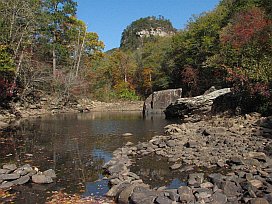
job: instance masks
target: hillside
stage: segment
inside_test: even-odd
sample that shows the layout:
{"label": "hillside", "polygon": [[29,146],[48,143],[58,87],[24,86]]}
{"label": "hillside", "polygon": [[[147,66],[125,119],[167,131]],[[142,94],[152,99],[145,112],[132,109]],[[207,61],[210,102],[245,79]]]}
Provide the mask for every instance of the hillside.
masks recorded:
{"label": "hillside", "polygon": [[141,18],[133,22],[123,31],[121,41],[120,48],[126,50],[134,50],[143,46],[143,43],[151,41],[157,36],[163,37],[168,36],[172,36],[176,31],[176,30],[172,25],[172,23],[168,20],[161,16],[157,17],[152,16],[152,17],[148,16],[150,17]]}

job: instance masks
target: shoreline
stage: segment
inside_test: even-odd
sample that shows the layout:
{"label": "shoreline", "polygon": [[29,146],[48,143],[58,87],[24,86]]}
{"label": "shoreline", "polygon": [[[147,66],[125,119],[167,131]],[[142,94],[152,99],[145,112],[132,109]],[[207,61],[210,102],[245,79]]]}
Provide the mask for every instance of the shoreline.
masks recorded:
{"label": "shoreline", "polygon": [[[134,145],[130,143],[114,151],[112,160],[105,164],[104,168],[109,177],[109,182],[112,188],[108,191],[107,196],[112,197],[119,203],[127,203],[131,201],[134,203],[140,203],[144,202],[153,203],[170,203],[175,202],[196,203],[251,203],[251,204],[272,202],[272,144],[271,140],[272,136],[272,117],[262,117],[258,114],[247,114],[249,115],[234,117],[223,117],[215,116],[209,120],[193,123],[173,124],[165,127],[165,134],[153,137],[150,141],[141,143]],[[217,172],[211,172],[205,177],[203,172],[190,172],[186,181],[188,185],[180,187],[176,189],[166,189],[165,186],[159,186],[153,189],[141,179],[141,175],[137,175],[136,172],[131,172],[130,167],[135,163],[137,158],[142,158],[149,155],[157,155],[168,159],[170,169],[174,171],[179,171],[184,173],[188,172],[194,167],[204,167],[208,169],[215,167],[228,170],[225,174]]]}
{"label": "shoreline", "polygon": [[52,105],[44,104],[43,105],[39,104],[30,105],[28,108],[21,106],[16,105],[12,105],[12,109],[0,109],[0,131],[14,125],[19,121],[23,119],[39,117],[46,115],[62,114],[69,113],[86,113],[90,112],[113,111],[142,111],[143,101],[128,101],[110,102],[90,101],[86,99],[70,106],[63,106],[61,107],[55,104]]}

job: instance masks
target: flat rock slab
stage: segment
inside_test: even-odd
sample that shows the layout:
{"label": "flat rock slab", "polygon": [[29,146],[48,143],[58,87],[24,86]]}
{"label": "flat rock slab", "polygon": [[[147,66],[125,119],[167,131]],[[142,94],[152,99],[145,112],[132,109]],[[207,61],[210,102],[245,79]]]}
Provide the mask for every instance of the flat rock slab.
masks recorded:
{"label": "flat rock slab", "polygon": [[18,168],[17,167],[15,164],[5,164],[4,166],[3,164],[3,169],[7,169],[13,171]]}
{"label": "flat rock slab", "polygon": [[24,176],[23,176],[16,180],[12,181],[13,184],[17,185],[21,185],[26,183],[30,180],[30,176],[26,175]]}
{"label": "flat rock slab", "polygon": [[0,175],[0,178],[3,180],[14,180],[20,178],[20,174],[12,173],[14,174],[4,174]]}
{"label": "flat rock slab", "polygon": [[0,185],[0,189],[9,188],[13,186],[14,184],[11,182],[5,182],[1,184]]}
{"label": "flat rock slab", "polygon": [[34,183],[43,184],[51,183],[53,182],[52,178],[44,175],[34,175],[32,176],[32,180]]}
{"label": "flat rock slab", "polygon": [[170,165],[170,169],[174,170],[178,169],[183,165],[181,163],[177,163],[175,164],[171,166]]}

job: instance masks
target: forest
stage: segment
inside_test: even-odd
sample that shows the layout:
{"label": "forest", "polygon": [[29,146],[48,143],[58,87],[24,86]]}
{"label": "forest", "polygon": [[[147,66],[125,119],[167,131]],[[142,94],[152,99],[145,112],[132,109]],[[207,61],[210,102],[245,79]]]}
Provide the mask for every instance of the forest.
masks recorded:
{"label": "forest", "polygon": [[142,18],[131,23],[122,33],[120,47],[103,53],[104,46],[97,33],[89,32],[85,23],[76,17],[77,5],[74,0],[25,0],[23,4],[18,0],[0,0],[1,17],[0,22],[0,99],[2,105],[10,101],[19,100],[27,100],[34,97],[38,98],[42,95],[53,95],[57,97],[71,98],[88,97],[92,99],[104,101],[127,100],[142,100],[154,91],[172,88],[183,88],[183,96],[195,96],[203,93],[213,85],[217,88],[232,87],[234,93],[238,97],[237,101],[245,110],[256,111],[267,114],[271,113],[272,63],[272,5],[270,0],[221,0],[214,10],[194,16],[190,19],[184,29],[178,30],[173,27],[170,21],[162,16],[157,17],[151,16]]}

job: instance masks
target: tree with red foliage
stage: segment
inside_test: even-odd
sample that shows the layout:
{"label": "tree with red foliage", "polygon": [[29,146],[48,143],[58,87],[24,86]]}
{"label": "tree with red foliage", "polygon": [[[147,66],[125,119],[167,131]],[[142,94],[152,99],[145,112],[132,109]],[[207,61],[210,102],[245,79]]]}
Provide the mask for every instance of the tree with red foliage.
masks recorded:
{"label": "tree with red foliage", "polygon": [[267,32],[262,32],[263,30],[272,25],[272,21],[267,18],[265,14],[265,11],[260,8],[256,7],[253,7],[250,9],[237,14],[236,15],[233,19],[233,22],[223,29],[223,30],[220,36],[220,39],[223,44],[229,43],[235,48],[239,49],[252,40],[252,38],[258,36],[256,35],[262,34],[262,37],[259,39],[263,41],[268,39],[269,36],[264,36],[263,34]]}

